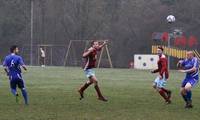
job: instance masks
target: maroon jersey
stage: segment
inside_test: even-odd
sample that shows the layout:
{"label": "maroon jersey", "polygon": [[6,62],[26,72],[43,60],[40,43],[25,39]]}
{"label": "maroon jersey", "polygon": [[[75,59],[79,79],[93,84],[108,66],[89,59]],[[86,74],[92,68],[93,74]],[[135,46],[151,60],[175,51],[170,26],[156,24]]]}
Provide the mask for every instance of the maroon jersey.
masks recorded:
{"label": "maroon jersey", "polygon": [[98,50],[93,50],[95,51],[91,52],[88,56],[84,57],[84,64],[83,68],[84,70],[94,68],[96,67],[97,53]]}
{"label": "maroon jersey", "polygon": [[165,55],[161,55],[160,57],[159,55],[159,59],[157,63],[158,65],[158,69],[157,69],[153,71],[154,73],[159,72],[160,76],[164,77],[162,76],[165,75],[165,78],[168,79],[169,78],[168,65],[168,61]]}

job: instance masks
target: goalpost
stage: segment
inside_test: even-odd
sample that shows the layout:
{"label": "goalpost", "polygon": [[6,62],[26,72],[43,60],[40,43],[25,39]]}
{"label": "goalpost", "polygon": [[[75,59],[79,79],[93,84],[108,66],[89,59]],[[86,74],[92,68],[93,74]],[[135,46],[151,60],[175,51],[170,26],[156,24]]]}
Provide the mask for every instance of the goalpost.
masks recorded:
{"label": "goalpost", "polygon": [[[69,66],[67,65],[74,66],[81,66],[82,62],[82,55],[83,51],[85,51],[88,47],[89,49],[89,43],[93,40],[70,40],[69,44],[68,45],[67,50],[64,61],[64,66]],[[98,55],[97,63],[97,67],[98,69],[101,65],[103,60],[104,54],[105,53],[107,58],[106,63],[107,61],[108,66],[105,67],[108,67],[113,68],[113,66],[110,54],[108,47],[108,45],[106,45],[102,48],[101,52]],[[100,42],[106,41],[104,40],[96,40]]]}
{"label": "goalpost", "polygon": [[49,66],[47,65],[54,66],[63,66],[64,58],[65,57],[66,45],[61,45],[45,44],[38,44],[37,47],[37,52],[36,50],[37,54],[36,52],[37,56],[37,65],[40,65],[41,52],[40,49],[41,48],[44,50],[45,54],[45,56],[44,61],[45,65]]}

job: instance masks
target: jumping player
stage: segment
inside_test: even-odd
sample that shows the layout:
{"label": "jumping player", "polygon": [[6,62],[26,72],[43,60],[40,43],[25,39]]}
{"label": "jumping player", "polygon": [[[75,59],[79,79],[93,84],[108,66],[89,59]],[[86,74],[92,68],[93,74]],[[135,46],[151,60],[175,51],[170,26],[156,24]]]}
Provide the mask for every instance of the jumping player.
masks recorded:
{"label": "jumping player", "polygon": [[23,81],[21,73],[21,68],[20,68],[21,66],[24,70],[28,70],[27,69],[23,61],[22,57],[17,55],[19,51],[18,47],[14,45],[10,49],[11,54],[5,57],[5,59],[3,63],[4,69],[8,76],[10,81],[10,85],[12,94],[16,97],[16,102],[18,102],[18,97],[19,95],[17,91],[17,85],[19,89],[21,89],[22,94],[26,105],[28,105],[28,97],[27,92],[24,85],[24,81]]}
{"label": "jumping player", "polygon": [[107,101],[107,100],[102,94],[100,90],[98,85],[98,81],[95,75],[95,72],[93,68],[95,68],[96,61],[97,57],[97,52],[101,50],[101,48],[105,46],[107,43],[107,41],[105,41],[101,44],[97,41],[92,41],[91,43],[91,47],[86,51],[83,53],[83,57],[85,60],[84,66],[83,68],[86,76],[89,80],[82,86],[81,87],[78,91],[80,95],[80,100],[84,98],[84,91],[92,84],[94,84],[94,87],[95,89],[99,100],[103,101]]}
{"label": "jumping player", "polygon": [[180,60],[177,65],[180,69],[179,71],[183,73],[186,73],[185,79],[182,81],[181,90],[180,89],[181,93],[181,94],[185,102],[186,103],[185,108],[191,108],[193,107],[192,102],[192,91],[191,91],[194,86],[198,83],[199,78],[198,73],[199,75],[199,63],[197,58],[195,56],[194,58],[194,53],[192,51],[188,51],[187,54],[187,58],[183,60]]}
{"label": "jumping player", "polygon": [[163,53],[163,49],[162,47],[158,47],[157,51],[159,58],[158,63],[157,61],[158,67],[159,68],[150,72],[155,73],[159,72],[159,74],[155,80],[153,84],[153,88],[157,90],[157,91],[164,99],[167,104],[170,104],[171,102],[171,91],[165,88],[167,80],[168,80],[169,76],[168,67],[167,69],[168,63],[166,56]]}

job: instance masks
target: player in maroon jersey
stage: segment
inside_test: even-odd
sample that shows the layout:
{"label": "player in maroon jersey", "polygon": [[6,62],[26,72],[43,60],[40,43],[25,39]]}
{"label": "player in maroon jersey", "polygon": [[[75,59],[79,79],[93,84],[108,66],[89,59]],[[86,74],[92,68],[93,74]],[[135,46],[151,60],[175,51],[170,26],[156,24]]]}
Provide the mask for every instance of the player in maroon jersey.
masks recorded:
{"label": "player in maroon jersey", "polygon": [[150,72],[155,73],[159,72],[159,74],[157,78],[155,80],[153,84],[153,88],[157,90],[160,95],[164,98],[166,103],[169,104],[171,103],[171,91],[165,88],[166,84],[167,81],[169,77],[168,66],[168,62],[166,57],[163,53],[163,49],[162,47],[158,47],[157,51],[158,53],[159,59],[157,63],[158,65],[158,69],[152,71]]}
{"label": "player in maroon jersey", "polygon": [[84,94],[83,96],[85,90],[92,84],[94,84],[94,87],[95,89],[99,100],[103,101],[107,101],[107,100],[102,94],[100,90],[98,85],[98,81],[95,75],[95,71],[92,69],[96,67],[97,53],[97,52],[101,50],[101,48],[105,46],[107,43],[107,41],[105,41],[101,44],[97,41],[92,41],[91,43],[91,47],[86,51],[83,54],[83,58],[85,59],[83,68],[86,76],[89,80],[82,86],[81,87],[78,91],[80,95],[80,100],[84,98]]}

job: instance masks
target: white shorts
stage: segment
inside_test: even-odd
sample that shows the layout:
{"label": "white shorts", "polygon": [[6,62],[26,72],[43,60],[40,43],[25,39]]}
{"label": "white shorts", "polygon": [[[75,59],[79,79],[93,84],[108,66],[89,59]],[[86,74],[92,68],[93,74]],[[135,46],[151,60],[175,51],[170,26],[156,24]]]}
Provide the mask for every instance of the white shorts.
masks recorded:
{"label": "white shorts", "polygon": [[160,79],[159,75],[154,81],[153,85],[154,85],[158,88],[164,88],[165,87],[167,82],[165,81],[167,80],[164,76],[163,79]]}
{"label": "white shorts", "polygon": [[95,71],[92,69],[88,69],[84,70],[86,77],[89,78],[93,76],[95,76]]}

